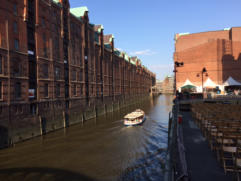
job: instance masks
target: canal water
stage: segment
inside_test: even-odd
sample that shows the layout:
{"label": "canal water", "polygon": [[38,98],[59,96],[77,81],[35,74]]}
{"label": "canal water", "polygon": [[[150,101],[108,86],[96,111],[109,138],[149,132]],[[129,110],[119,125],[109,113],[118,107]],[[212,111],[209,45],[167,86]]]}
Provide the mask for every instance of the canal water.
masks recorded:
{"label": "canal water", "polygon": [[[16,145],[12,148],[0,150],[0,180],[55,180],[126,180],[124,181],[133,180],[143,181],[150,180],[163,180],[167,145],[168,129],[168,114],[172,107],[172,96],[166,96],[162,95],[155,98],[151,98],[141,103],[126,107],[118,111],[87,121],[83,124],[80,124],[45,135]],[[137,108],[141,108],[145,111],[147,118],[143,125],[134,127],[125,127],[123,124],[123,116]]]}

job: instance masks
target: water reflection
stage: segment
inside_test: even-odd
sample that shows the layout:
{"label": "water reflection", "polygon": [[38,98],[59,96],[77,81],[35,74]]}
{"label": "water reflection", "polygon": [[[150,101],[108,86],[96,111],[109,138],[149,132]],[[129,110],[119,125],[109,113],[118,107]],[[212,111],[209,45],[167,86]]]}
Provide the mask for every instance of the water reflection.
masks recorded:
{"label": "water reflection", "polygon": [[[165,155],[165,151],[167,146],[168,113],[171,109],[172,103],[172,96],[159,96],[158,98],[150,99],[143,103],[127,107],[115,112],[88,121],[83,124],[78,124],[67,129],[58,131],[17,145],[13,148],[0,151],[0,178],[6,177],[9,180],[22,180],[21,175],[13,172],[27,167],[29,171],[22,175],[34,178],[34,173],[31,173],[31,168],[35,173],[38,168],[50,168],[54,170],[64,170],[68,173],[75,173],[75,176],[82,176],[87,179],[102,180],[160,180],[163,176],[163,171]],[[147,119],[143,125],[135,127],[124,127],[123,120],[124,115],[136,109],[140,108],[144,110],[147,115]],[[55,180],[55,177],[48,178],[44,173],[41,177],[45,180]],[[66,179],[71,180],[70,174],[66,174]],[[4,172],[2,171],[10,168],[11,172]]]}

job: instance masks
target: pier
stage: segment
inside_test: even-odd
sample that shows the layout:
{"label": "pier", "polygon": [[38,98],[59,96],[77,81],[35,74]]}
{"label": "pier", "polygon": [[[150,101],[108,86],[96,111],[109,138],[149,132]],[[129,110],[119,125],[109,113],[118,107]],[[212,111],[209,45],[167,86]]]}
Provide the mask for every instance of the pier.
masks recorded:
{"label": "pier", "polygon": [[[240,168],[236,164],[236,160],[240,159],[239,147],[240,129],[240,116],[241,103],[239,98],[228,99],[222,98],[224,99],[212,99],[206,100],[202,99],[198,100],[185,100],[177,101],[173,108],[169,124],[169,144],[166,171],[167,169],[165,180],[191,180],[200,181],[205,180],[209,181],[214,180],[226,181],[234,179],[235,180],[239,180],[239,172]],[[231,148],[236,151],[230,151]],[[205,113],[203,115],[199,113]]]}

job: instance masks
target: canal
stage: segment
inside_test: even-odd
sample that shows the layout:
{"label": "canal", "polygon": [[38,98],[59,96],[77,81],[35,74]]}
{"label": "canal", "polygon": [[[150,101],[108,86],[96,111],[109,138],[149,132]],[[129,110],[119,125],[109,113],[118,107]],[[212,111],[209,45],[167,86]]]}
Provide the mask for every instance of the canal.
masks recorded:
{"label": "canal", "polygon": [[[168,114],[172,107],[172,96],[162,95],[155,98],[151,98],[141,103],[126,107],[118,111],[87,121],[83,124],[76,125],[27,141],[20,143],[9,149],[0,150],[0,180],[95,180],[136,180],[140,181],[149,180],[163,180],[163,173],[165,165],[165,158],[167,145],[168,125]],[[147,118],[143,125],[135,127],[125,127],[123,124],[123,116],[137,108],[141,108],[145,111]]]}

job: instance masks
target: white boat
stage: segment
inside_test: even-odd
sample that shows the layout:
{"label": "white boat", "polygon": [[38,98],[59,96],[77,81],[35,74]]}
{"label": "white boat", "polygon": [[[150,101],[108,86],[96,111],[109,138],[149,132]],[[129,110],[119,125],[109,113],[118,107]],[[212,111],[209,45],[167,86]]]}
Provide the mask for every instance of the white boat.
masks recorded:
{"label": "white boat", "polygon": [[145,120],[145,115],[144,111],[140,110],[142,109],[138,109],[133,112],[128,114],[124,117],[124,125],[128,126],[132,126],[142,124]]}

